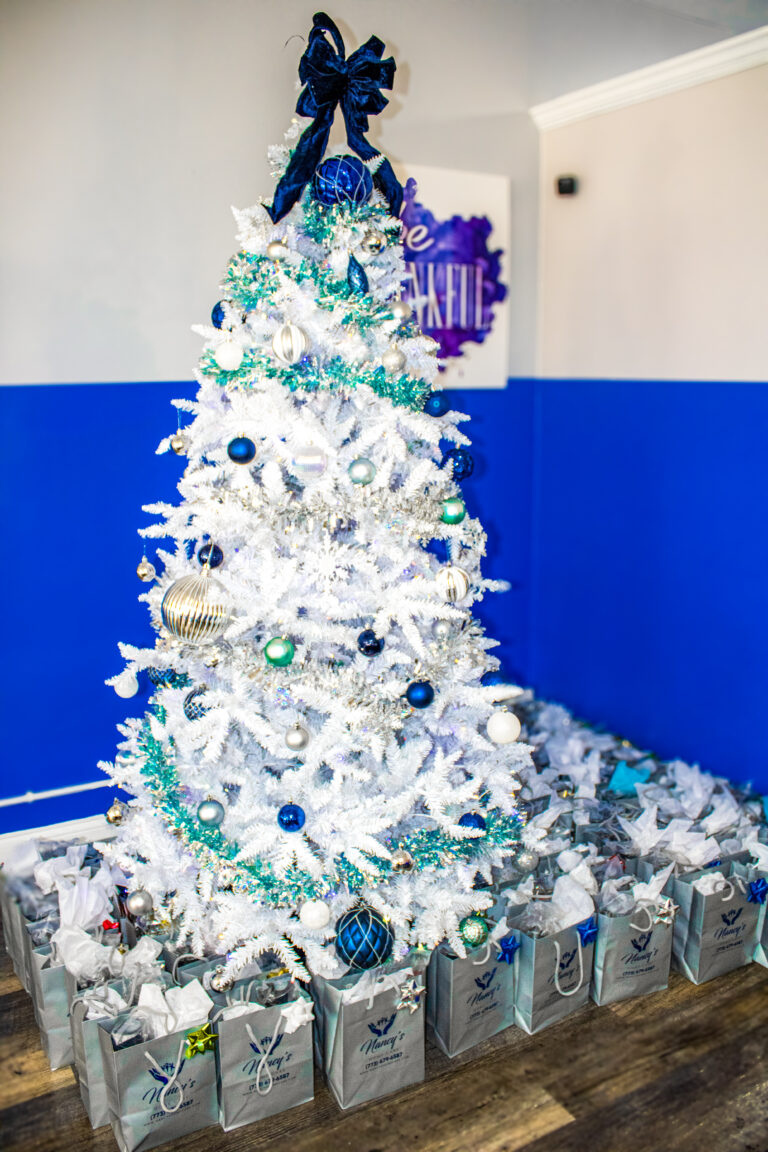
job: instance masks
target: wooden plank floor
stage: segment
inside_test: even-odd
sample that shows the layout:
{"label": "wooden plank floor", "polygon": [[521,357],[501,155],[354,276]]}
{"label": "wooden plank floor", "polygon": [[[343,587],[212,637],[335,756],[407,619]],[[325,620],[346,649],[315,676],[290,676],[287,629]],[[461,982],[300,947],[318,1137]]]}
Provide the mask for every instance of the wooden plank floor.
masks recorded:
{"label": "wooden plank floor", "polygon": [[[226,1134],[214,1127],[163,1147],[182,1152],[240,1152],[249,1148],[276,1152],[572,1152],[768,1152],[768,970],[754,964],[699,988],[673,973],[669,991],[604,1009],[591,1006],[533,1038],[513,1028],[452,1062],[429,1044],[427,1053],[428,1079],[425,1084],[346,1114],[339,1111],[318,1074],[315,1101],[260,1124]],[[116,1147],[109,1127],[92,1131],[83,1111],[72,1067],[51,1073],[41,1050],[30,1001],[13,975],[5,950],[0,955],[0,1148],[5,1152],[112,1152]]]}

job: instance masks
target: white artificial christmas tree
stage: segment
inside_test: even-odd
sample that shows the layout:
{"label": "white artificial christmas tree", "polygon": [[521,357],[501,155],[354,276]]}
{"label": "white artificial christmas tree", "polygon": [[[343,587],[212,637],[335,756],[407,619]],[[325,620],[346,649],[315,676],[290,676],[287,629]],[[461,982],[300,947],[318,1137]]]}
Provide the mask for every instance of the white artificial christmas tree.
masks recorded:
{"label": "white artificial christmas tree", "polygon": [[[482,915],[492,899],[476,882],[513,853],[522,824],[515,804],[516,770],[531,763],[515,715],[494,702],[511,692],[480,683],[499,664],[471,608],[487,592],[504,587],[480,574],[486,539],[480,523],[467,514],[456,477],[467,455],[442,451],[440,441],[468,445],[444,394],[430,391],[439,371],[433,342],[421,333],[400,293],[405,270],[400,239],[399,188],[390,167],[364,139],[368,113],[380,110],[395,69],[374,37],[347,61],[333,22],[318,15],[299,74],[307,84],[297,110],[314,118],[298,141],[298,121],[271,157],[280,180],[274,202],[237,212],[239,250],[229,263],[212,325],[195,328],[204,340],[196,400],[175,402],[190,421],[159,447],[186,453],[179,505],[151,505],[160,521],[141,534],[169,541],[138,573],[155,584],[145,595],[159,639],[148,650],[120,645],[127,667],[111,681],[121,694],[130,694],[142,669],[150,673],[156,689],[148,715],[126,721],[116,764],[104,766],[115,783],[134,796],[109,854],[133,875],[133,910],[171,921],[181,943],[198,953],[226,953],[228,976],[270,950],[297,976],[335,973],[343,962],[367,968],[414,945],[432,947],[445,938],[459,953],[485,936]],[[321,82],[324,67],[344,112],[350,144],[359,155],[324,155],[330,122]],[[435,539],[447,545],[447,563],[427,548]]]}

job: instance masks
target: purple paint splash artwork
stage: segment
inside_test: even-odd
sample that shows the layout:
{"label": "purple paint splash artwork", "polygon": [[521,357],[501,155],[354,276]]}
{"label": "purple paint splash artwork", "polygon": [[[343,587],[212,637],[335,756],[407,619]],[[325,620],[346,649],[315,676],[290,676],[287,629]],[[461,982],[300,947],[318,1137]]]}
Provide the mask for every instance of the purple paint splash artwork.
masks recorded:
{"label": "purple paint splash artwork", "polygon": [[490,251],[487,244],[493,227],[487,217],[463,218],[457,215],[441,222],[417,200],[416,180],[409,179],[405,187],[402,214],[405,258],[408,275],[403,294],[411,302],[420,327],[438,343],[440,360],[462,356],[462,346],[468,341],[482,343],[493,325],[493,305],[506,299],[507,287],[500,282],[501,249]]}

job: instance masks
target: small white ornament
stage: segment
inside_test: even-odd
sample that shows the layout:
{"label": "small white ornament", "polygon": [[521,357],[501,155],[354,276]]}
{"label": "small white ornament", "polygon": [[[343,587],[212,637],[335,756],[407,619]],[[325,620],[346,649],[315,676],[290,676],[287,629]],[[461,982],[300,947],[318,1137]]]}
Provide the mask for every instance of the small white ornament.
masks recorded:
{"label": "small white ornament", "polygon": [[281,240],[276,240],[269,243],[266,248],[266,254],[269,259],[276,261],[283,259],[288,255],[289,249]]}
{"label": "small white ornament", "polygon": [[303,903],[299,913],[299,917],[300,921],[304,927],[315,930],[319,930],[325,927],[330,921],[331,911],[327,904],[320,900],[308,900]]}
{"label": "small white ornament", "polygon": [[467,573],[458,566],[448,565],[438,572],[435,580],[438,590],[443,599],[449,602],[455,602],[463,599],[469,591],[470,582]]}
{"label": "small white ornament", "polygon": [[139,684],[135,675],[128,669],[122,672],[113,686],[117,695],[122,698],[131,698],[139,691]]}
{"label": "small white ornament", "polygon": [[216,347],[214,351],[214,358],[219,368],[226,372],[236,371],[240,366],[242,362],[244,353],[242,345],[234,341],[231,340],[223,342]]}
{"label": "small white ornament", "polygon": [[348,474],[351,482],[357,485],[364,486],[370,484],[376,476],[376,468],[372,461],[366,458],[358,458],[349,465]]}
{"label": "small white ornament", "polygon": [[408,301],[400,299],[393,301],[390,305],[390,309],[394,318],[401,322],[405,322],[411,317],[413,309]]}
{"label": "small white ornament", "polygon": [[305,355],[309,347],[309,343],[305,333],[297,325],[287,324],[277,330],[273,338],[272,345],[273,351],[278,360],[287,365],[295,364]]}
{"label": "small white ornament", "polygon": [[382,355],[382,365],[388,373],[394,374],[400,372],[404,368],[406,360],[403,353],[399,348],[392,346]]}
{"label": "small white ornament", "polygon": [[292,751],[300,751],[307,747],[309,740],[309,732],[301,724],[297,724],[285,733],[285,745]]}
{"label": "small white ornament", "polygon": [[513,712],[505,711],[498,711],[491,715],[486,726],[488,737],[493,743],[501,745],[511,743],[517,740],[521,732],[521,724],[518,718]]}
{"label": "small white ornament", "polygon": [[292,460],[292,466],[295,473],[307,479],[319,477],[324,472],[327,465],[327,457],[321,449],[314,445],[305,445],[296,450]]}

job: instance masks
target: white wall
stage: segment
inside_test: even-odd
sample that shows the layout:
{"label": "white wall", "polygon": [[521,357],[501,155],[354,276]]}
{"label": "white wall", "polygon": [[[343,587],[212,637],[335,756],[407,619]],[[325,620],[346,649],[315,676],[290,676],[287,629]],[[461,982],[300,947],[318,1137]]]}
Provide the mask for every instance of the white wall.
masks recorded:
{"label": "white wall", "polygon": [[[768,67],[764,65],[542,133],[541,145],[539,371],[543,376],[671,379],[768,380],[768,324],[766,320],[766,269],[768,265]],[[558,174],[576,174],[581,185],[577,197],[556,197],[553,184]]]}

